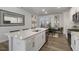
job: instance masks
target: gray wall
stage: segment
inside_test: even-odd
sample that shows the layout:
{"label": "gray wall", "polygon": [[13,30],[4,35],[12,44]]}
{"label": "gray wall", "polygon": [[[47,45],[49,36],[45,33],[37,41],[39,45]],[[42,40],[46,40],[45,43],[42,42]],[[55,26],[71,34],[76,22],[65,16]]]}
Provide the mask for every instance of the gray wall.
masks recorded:
{"label": "gray wall", "polygon": [[0,42],[7,40],[6,37],[5,37],[2,35],[12,30],[20,29],[25,28],[31,28],[31,14],[20,8],[16,7],[0,7],[0,9],[1,9],[13,12],[25,15],[25,25],[23,26],[12,26],[0,27]]}

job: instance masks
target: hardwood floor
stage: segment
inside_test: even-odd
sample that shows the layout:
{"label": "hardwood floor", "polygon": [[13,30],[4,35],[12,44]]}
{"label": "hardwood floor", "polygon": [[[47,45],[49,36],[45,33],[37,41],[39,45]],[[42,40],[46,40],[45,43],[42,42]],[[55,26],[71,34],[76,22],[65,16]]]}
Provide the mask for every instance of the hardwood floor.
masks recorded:
{"label": "hardwood floor", "polygon": [[8,47],[9,49],[8,42],[9,41],[6,41],[1,43],[0,44],[0,51],[8,51],[9,50]]}
{"label": "hardwood floor", "polygon": [[50,34],[48,37],[48,40],[45,44],[40,50],[41,51],[71,51],[71,49],[68,44],[66,37],[64,35],[60,35],[58,38],[54,37]]}

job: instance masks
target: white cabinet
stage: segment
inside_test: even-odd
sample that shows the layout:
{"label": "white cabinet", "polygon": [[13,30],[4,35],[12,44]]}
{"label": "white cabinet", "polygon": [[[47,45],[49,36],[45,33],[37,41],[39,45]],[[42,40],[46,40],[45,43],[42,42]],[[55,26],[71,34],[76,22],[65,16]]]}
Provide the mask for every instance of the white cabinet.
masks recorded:
{"label": "white cabinet", "polygon": [[14,38],[9,41],[10,42],[13,42],[11,43],[10,43],[10,47],[11,51],[37,51],[42,47],[45,42],[45,31],[38,33],[34,35],[22,40],[17,38]]}
{"label": "white cabinet", "polygon": [[76,40],[74,36],[72,36],[71,39],[71,47],[74,51],[76,48]]}
{"label": "white cabinet", "polygon": [[44,30],[41,34],[41,37],[42,35],[40,42],[40,44],[42,47],[45,42],[45,32]]}
{"label": "white cabinet", "polygon": [[33,36],[25,40],[25,42],[26,44],[25,43],[26,51],[31,51],[35,50],[35,37]]}
{"label": "white cabinet", "polygon": [[79,36],[76,35],[76,33],[72,33],[71,36],[71,47],[73,51],[79,51]]}
{"label": "white cabinet", "polygon": [[36,35],[35,42],[35,51],[38,51],[41,47],[41,43],[42,37],[41,33],[40,33]]}
{"label": "white cabinet", "polygon": [[15,37],[12,41],[11,46],[11,50],[14,51],[20,51],[25,50],[25,41],[23,40],[19,40],[16,38]]}
{"label": "white cabinet", "polygon": [[46,40],[46,36],[44,35],[46,35],[45,31],[43,32],[42,33],[42,44],[44,44]]}
{"label": "white cabinet", "polygon": [[28,38],[23,40],[15,39],[15,38],[11,41],[13,41],[13,44],[11,44],[12,51],[31,51],[35,50],[35,38],[36,37],[32,36]]}
{"label": "white cabinet", "polygon": [[76,51],[79,51],[79,37],[76,41]]}
{"label": "white cabinet", "polygon": [[36,35],[35,42],[35,51],[40,50],[40,49],[44,44],[46,40],[45,39],[45,32],[46,31],[42,32]]}

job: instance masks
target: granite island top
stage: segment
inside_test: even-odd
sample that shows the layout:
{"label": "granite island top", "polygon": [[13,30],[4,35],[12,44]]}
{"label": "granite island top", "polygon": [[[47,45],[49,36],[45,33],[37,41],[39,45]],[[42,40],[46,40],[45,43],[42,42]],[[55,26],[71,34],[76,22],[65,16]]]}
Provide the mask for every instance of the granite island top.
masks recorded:
{"label": "granite island top", "polygon": [[71,34],[72,34],[79,37],[79,32],[71,32]]}
{"label": "granite island top", "polygon": [[24,39],[29,38],[29,37],[37,34],[43,31],[47,30],[47,28],[37,28],[33,29],[30,29],[22,31],[24,30],[22,30],[17,32],[7,33],[5,34],[9,37],[13,37],[17,39],[22,39],[20,40]]}

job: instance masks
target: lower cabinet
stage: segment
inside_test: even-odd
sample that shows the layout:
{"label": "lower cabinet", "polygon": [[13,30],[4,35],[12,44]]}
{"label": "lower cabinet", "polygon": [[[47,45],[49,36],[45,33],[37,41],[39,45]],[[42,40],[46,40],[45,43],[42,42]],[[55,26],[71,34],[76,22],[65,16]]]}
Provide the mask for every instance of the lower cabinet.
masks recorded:
{"label": "lower cabinet", "polygon": [[40,49],[44,44],[46,42],[45,37],[45,30],[44,32],[40,33],[35,36],[35,51],[41,50]]}
{"label": "lower cabinet", "polygon": [[37,51],[42,47],[45,42],[45,32],[41,32],[35,35],[31,36],[30,37],[23,40],[16,39],[12,39],[13,43],[11,45],[11,50],[14,51]]}
{"label": "lower cabinet", "polygon": [[43,32],[42,33],[42,43],[43,45],[46,41],[46,35],[45,31]]}
{"label": "lower cabinet", "polygon": [[71,46],[72,50],[76,50],[76,41],[74,37],[72,37],[71,42]]}
{"label": "lower cabinet", "polygon": [[24,48],[28,51],[32,51],[35,50],[35,37],[33,37],[35,36],[31,37],[25,40],[25,44],[26,42],[25,47],[27,48]]}
{"label": "lower cabinet", "polygon": [[41,47],[41,43],[42,37],[41,33],[40,33],[36,35],[35,42],[35,51],[38,51]]}
{"label": "lower cabinet", "polygon": [[11,46],[11,51],[25,51],[25,47],[26,49],[25,44],[25,40],[20,40],[16,38],[15,37],[12,41]]}
{"label": "lower cabinet", "polygon": [[72,34],[71,39],[71,47],[73,51],[79,51],[79,37],[74,34]]}

